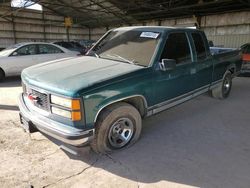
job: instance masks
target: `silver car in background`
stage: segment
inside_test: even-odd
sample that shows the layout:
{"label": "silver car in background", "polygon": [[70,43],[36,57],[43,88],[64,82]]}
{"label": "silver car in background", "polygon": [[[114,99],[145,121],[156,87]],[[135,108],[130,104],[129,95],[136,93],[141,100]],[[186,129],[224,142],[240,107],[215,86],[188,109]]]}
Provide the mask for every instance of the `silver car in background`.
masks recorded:
{"label": "silver car in background", "polygon": [[30,66],[46,62],[60,59],[65,58],[71,58],[75,57],[80,54],[77,52],[71,51],[58,45],[53,44],[49,43],[37,42],[30,42],[28,43],[20,43],[9,47],[2,51],[0,51],[0,81],[1,81],[6,77],[11,76],[15,76],[20,75],[22,70]]}

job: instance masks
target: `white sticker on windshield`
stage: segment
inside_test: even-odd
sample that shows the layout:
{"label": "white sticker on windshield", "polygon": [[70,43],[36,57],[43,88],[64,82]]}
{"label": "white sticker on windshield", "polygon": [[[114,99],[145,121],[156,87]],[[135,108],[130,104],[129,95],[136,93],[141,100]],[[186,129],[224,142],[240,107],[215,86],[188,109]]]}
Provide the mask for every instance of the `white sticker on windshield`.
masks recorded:
{"label": "white sticker on windshield", "polygon": [[149,32],[142,32],[140,36],[140,37],[151,38],[156,39],[159,35],[161,33]]}

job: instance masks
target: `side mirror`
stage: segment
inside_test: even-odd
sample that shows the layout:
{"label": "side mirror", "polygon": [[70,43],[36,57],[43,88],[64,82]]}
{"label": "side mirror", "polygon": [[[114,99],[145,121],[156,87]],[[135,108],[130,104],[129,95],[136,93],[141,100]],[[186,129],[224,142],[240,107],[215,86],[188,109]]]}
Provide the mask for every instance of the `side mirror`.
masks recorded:
{"label": "side mirror", "polygon": [[19,54],[17,52],[13,52],[12,56],[17,56]]}
{"label": "side mirror", "polygon": [[160,63],[160,70],[165,71],[171,70],[175,69],[176,65],[176,60],[174,59],[162,59],[162,61]]}

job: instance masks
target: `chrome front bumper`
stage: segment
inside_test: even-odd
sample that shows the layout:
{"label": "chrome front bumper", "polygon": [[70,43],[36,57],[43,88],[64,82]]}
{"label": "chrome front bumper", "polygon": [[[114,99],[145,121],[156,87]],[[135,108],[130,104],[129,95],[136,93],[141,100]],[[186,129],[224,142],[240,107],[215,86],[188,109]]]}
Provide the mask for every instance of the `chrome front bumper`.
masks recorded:
{"label": "chrome front bumper", "polygon": [[94,129],[86,130],[84,130],[66,125],[52,120],[44,116],[40,115],[40,114],[29,109],[25,103],[25,99],[22,93],[19,97],[19,103],[20,115],[21,123],[23,123],[22,119],[23,120],[28,123],[29,126],[32,130],[33,133],[36,129],[39,131],[54,138],[63,142],[64,143],[69,144],[75,146],[83,146],[88,144],[94,137]]}
{"label": "chrome front bumper", "polygon": [[241,70],[241,73],[250,73],[250,62],[246,63],[243,63]]}

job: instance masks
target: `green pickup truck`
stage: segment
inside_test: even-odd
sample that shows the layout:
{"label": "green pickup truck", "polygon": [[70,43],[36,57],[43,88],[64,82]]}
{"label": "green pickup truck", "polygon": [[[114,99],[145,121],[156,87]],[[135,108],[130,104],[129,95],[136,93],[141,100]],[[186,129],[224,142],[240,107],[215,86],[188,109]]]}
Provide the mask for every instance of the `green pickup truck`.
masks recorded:
{"label": "green pickup truck", "polygon": [[210,52],[205,34],[201,31],[193,29],[155,26],[150,27],[142,26],[140,27],[124,27],[110,30],[90,49],[86,56],[67,60],[59,60],[38,65],[25,69],[22,74],[23,93],[19,96],[20,119],[22,127],[30,133],[39,131],[60,141],[66,145],[81,146],[90,145],[97,152],[104,153],[130,146],[137,141],[140,136],[142,127],[142,118],[147,117],[184,102],[201,94],[210,91],[213,97],[222,99],[228,97],[232,84],[232,78],[240,72],[242,63],[240,51],[233,51],[212,56]]}

